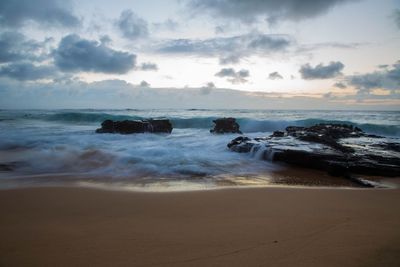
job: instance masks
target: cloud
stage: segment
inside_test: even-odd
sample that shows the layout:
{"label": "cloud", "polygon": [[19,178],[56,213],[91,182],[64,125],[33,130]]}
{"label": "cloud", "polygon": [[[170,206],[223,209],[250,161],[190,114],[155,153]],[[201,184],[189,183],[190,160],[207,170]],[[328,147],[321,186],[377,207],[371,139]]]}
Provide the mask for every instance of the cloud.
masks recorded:
{"label": "cloud", "polygon": [[104,45],[110,45],[112,42],[112,40],[110,36],[108,35],[102,35],[99,39],[100,42]]}
{"label": "cloud", "polygon": [[148,30],[148,23],[137,15],[131,10],[123,10],[117,22],[117,25],[120,30],[125,38],[132,40],[134,40],[142,38],[147,37],[149,33]]}
{"label": "cloud", "polygon": [[248,82],[248,80],[244,78],[246,78],[250,76],[250,75],[248,70],[243,69],[239,71],[236,71],[232,68],[224,68],[215,74],[215,76],[223,78],[226,77],[231,78],[227,80],[233,84],[237,84],[244,83]]}
{"label": "cloud", "polygon": [[6,77],[22,81],[36,80],[43,79],[56,78],[56,71],[54,67],[45,65],[46,66],[36,66],[31,63],[27,62],[20,62],[18,63],[14,63],[2,65],[0,68],[0,77]]}
{"label": "cloud", "polygon": [[394,12],[394,14],[393,14],[395,22],[398,28],[400,29],[400,9],[396,9]]}
{"label": "cloud", "polygon": [[283,79],[283,77],[280,73],[279,75],[279,72],[273,72],[269,74],[268,79],[273,80]]}
{"label": "cloud", "polygon": [[302,78],[307,80],[320,79],[327,79],[336,77],[342,74],[341,72],[344,68],[344,64],[338,61],[336,62],[331,61],[328,65],[324,66],[322,63],[314,67],[313,67],[309,64],[302,65],[299,71],[301,74]]}
{"label": "cloud", "polygon": [[153,23],[152,26],[153,26],[155,30],[160,30],[175,31],[179,27],[179,23],[174,20],[169,18],[163,22],[159,23]]}
{"label": "cloud", "polygon": [[39,42],[32,40],[28,40],[23,34],[16,32],[7,31],[0,33],[0,63],[13,62],[23,60],[33,60],[38,61],[44,59],[43,51],[46,42]]}
{"label": "cloud", "polygon": [[340,89],[344,89],[347,88],[346,84],[342,82],[336,82],[333,86]]}
{"label": "cloud", "polygon": [[53,65],[37,65],[50,58],[49,52],[47,48],[47,43],[52,40],[47,38],[44,42],[39,42],[34,40],[28,39],[22,34],[17,32],[7,31],[0,33],[0,77],[5,77],[21,81],[30,81],[44,79],[57,78],[58,74]]}
{"label": "cloud", "polygon": [[105,44],[81,38],[75,34],[71,34],[64,37],[60,42],[57,49],[53,53],[56,66],[64,71],[70,72],[79,71],[96,72],[109,73],[122,74],[126,73],[135,67],[136,61],[136,55],[127,52],[117,51],[110,48]]}
{"label": "cloud", "polygon": [[219,72],[215,74],[215,76],[222,77],[235,77],[236,75],[236,71],[232,68],[224,68],[219,71]]}
{"label": "cloud", "polygon": [[135,69],[138,69],[136,70],[147,71],[157,71],[158,69],[158,68],[157,64],[149,62],[144,62],[146,63],[143,63]]}
{"label": "cloud", "polygon": [[221,34],[225,32],[226,31],[224,26],[220,25],[218,26],[216,26],[214,30],[215,33],[217,34]]}
{"label": "cloud", "polygon": [[193,108],[224,109],[263,109],[267,108],[272,109],[353,109],[387,109],[398,110],[400,103],[400,94],[394,94],[389,96],[365,95],[336,96],[331,94],[329,98],[324,98],[320,95],[289,95],[285,93],[274,93],[252,92],[218,88],[214,88],[206,94],[201,93],[202,88],[143,88],[133,85],[121,80],[108,80],[89,83],[77,80],[72,80],[68,83],[44,83],[38,82],[22,83],[13,80],[0,78],[0,108],[23,108],[27,109],[34,108],[110,108],[115,109],[128,108],[147,109],[156,107],[161,108],[176,108],[189,109]]}
{"label": "cloud", "polygon": [[360,74],[348,76],[346,78],[348,84],[355,87],[359,93],[370,93],[374,89],[382,89],[391,91],[400,90],[400,61],[398,61],[390,67],[383,70],[376,71],[371,73]]}
{"label": "cloud", "polygon": [[352,49],[356,49],[363,46],[367,45],[369,43],[351,42],[346,43],[342,42],[319,42],[321,43],[317,43],[305,44],[299,45],[297,52],[299,53],[303,53],[317,50],[326,49],[332,50],[333,49],[345,49],[347,50]]}
{"label": "cloud", "polygon": [[208,82],[206,85],[207,88],[216,88],[215,84],[212,82]]}
{"label": "cloud", "polygon": [[219,64],[224,65],[236,64],[240,63],[241,57],[244,55],[236,54],[237,55],[233,54],[234,55],[223,56],[219,58]]}
{"label": "cloud", "polygon": [[213,91],[211,90],[216,89],[216,87],[214,83],[212,82],[207,82],[205,86],[201,87],[199,92],[201,96],[202,95],[208,95]]}
{"label": "cloud", "polygon": [[264,34],[256,32],[229,37],[222,37],[203,39],[174,39],[165,41],[155,47],[156,52],[166,54],[189,55],[195,55],[203,57],[220,57],[220,64],[232,64],[239,63],[240,58],[256,54],[261,55],[266,55],[279,52],[284,52],[292,45],[293,41],[291,37],[287,35],[273,34]]}
{"label": "cloud", "polygon": [[33,1],[11,0],[0,0],[0,25],[13,28],[22,26],[32,21],[41,24],[39,25],[50,26],[75,27],[81,24],[78,17],[73,14],[70,1],[66,0],[37,0]]}
{"label": "cloud", "polygon": [[145,87],[144,88],[150,87],[150,84],[147,82],[143,80],[144,81],[140,81],[142,82],[138,85],[141,87]]}
{"label": "cloud", "polygon": [[210,13],[215,17],[222,17],[230,19],[238,19],[245,22],[253,22],[258,18],[263,18],[270,22],[274,22],[275,23],[280,20],[285,20],[298,21],[318,16],[327,12],[334,7],[340,4],[353,1],[354,0],[332,0],[328,1],[324,0],[309,0],[305,1],[291,0],[281,0],[279,1],[273,0],[202,0],[188,0],[188,8],[198,14]]}

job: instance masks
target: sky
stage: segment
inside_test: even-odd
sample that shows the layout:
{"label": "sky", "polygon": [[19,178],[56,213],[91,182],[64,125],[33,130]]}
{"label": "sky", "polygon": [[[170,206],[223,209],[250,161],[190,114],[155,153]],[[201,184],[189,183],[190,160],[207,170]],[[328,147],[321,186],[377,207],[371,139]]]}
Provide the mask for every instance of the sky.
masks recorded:
{"label": "sky", "polygon": [[400,0],[170,0],[112,0],[1,0],[0,5],[0,108],[7,109],[52,108],[221,108],[266,109],[329,109],[400,110]]}

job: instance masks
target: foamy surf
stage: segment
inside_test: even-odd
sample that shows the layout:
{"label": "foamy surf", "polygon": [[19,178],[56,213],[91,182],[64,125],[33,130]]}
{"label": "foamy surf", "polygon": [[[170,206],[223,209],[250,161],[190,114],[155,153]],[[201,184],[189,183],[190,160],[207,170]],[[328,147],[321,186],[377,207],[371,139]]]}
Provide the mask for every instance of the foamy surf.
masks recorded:
{"label": "foamy surf", "polygon": [[[364,131],[393,137],[399,135],[399,112],[373,112],[374,116],[369,112],[279,111],[219,110],[49,110],[11,111],[1,110],[0,115],[0,162],[12,164],[11,171],[0,171],[0,185],[24,183],[29,184],[61,184],[72,182],[131,185],[146,188],[156,188],[149,185],[165,184],[170,189],[183,184],[193,188],[202,188],[232,186],[261,186],[270,184],[273,173],[280,171],[283,167],[274,163],[259,160],[261,151],[254,151],[248,155],[230,152],[226,146],[237,134],[214,135],[209,133],[214,118],[231,116],[237,117],[242,131],[249,137],[267,136],[274,130],[284,129],[288,125],[306,126],[322,122],[332,122],[349,123],[363,127]],[[174,127],[172,134],[136,134],[130,135],[108,134],[96,134],[95,130],[104,119],[122,120],[127,119],[160,118],[170,118]]]}

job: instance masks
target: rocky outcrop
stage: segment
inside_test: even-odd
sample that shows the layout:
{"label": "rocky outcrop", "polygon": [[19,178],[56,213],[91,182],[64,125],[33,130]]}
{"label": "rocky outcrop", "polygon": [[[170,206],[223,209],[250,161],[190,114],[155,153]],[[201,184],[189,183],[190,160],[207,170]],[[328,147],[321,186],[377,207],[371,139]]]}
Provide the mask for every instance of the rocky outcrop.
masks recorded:
{"label": "rocky outcrop", "polygon": [[172,125],[168,119],[151,119],[147,120],[130,120],[118,121],[106,120],[101,124],[101,128],[97,129],[95,133],[117,133],[124,134],[143,133],[147,132],[152,133],[171,133],[173,128],[172,129]]}
{"label": "rocky outcrop", "polygon": [[384,176],[396,176],[400,177],[400,163],[399,140],[385,138],[364,133],[361,129],[350,125],[334,124],[320,124],[310,127],[297,127],[293,126],[287,127],[285,132],[274,132],[271,136],[253,139],[241,136],[234,139],[227,145],[231,150],[236,152],[243,153],[251,152],[261,159],[282,162],[303,167],[328,171],[330,175],[339,176],[352,177],[351,174],[375,175]]}
{"label": "rocky outcrop", "polygon": [[242,133],[239,128],[240,128],[239,124],[237,123],[235,118],[220,118],[212,121],[215,123],[215,124],[214,128],[209,131],[212,133],[220,134],[229,133],[235,133],[242,134]]}

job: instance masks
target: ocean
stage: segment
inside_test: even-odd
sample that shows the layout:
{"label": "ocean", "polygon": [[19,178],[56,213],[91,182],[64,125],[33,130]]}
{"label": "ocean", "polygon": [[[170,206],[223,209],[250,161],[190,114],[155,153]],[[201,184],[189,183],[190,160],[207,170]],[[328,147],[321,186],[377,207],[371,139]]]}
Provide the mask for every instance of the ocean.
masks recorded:
{"label": "ocean", "polygon": [[[400,137],[400,111],[345,111],[267,110],[221,110],[193,109],[139,110],[131,109],[111,110],[85,109],[83,110],[0,110],[0,188],[6,188],[22,186],[41,186],[66,185],[97,186],[149,191],[166,190],[210,189],[226,186],[263,186],[270,185],[273,174],[285,167],[276,163],[259,160],[255,155],[230,152],[226,145],[238,134],[215,135],[208,132],[213,126],[212,120],[221,117],[236,117],[243,135],[251,137],[264,137],[276,130],[284,130],[286,126],[309,126],[319,123],[342,123],[353,124],[368,133],[396,138]],[[101,122],[107,119],[116,120],[134,119],[167,118],[171,120],[174,129],[171,134],[152,134],[148,133],[127,135],[113,134],[96,134],[95,130],[100,127]]]}

